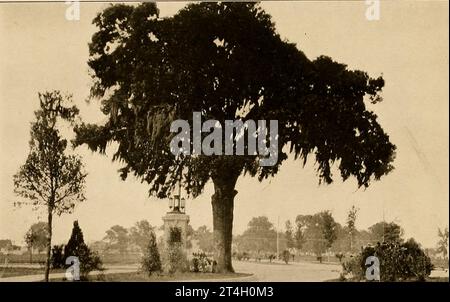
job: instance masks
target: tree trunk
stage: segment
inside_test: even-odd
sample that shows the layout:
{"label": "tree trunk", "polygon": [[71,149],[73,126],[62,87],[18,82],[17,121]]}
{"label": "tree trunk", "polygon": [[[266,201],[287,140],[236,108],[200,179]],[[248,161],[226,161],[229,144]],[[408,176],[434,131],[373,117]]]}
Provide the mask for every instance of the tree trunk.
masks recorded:
{"label": "tree trunk", "polygon": [[48,227],[47,231],[48,233],[46,251],[46,257],[45,276],[45,282],[48,282],[49,280],[50,265],[51,255],[51,249],[52,229],[52,209],[49,205],[48,210]]}
{"label": "tree trunk", "polygon": [[30,250],[30,264],[32,264],[32,247]]}
{"label": "tree trunk", "polygon": [[232,234],[233,220],[234,198],[237,193],[235,186],[238,176],[227,177],[225,174],[218,177],[213,177],[215,192],[212,196],[213,226],[214,244],[214,258],[216,262],[215,272],[219,273],[230,272],[234,272],[232,265]]}

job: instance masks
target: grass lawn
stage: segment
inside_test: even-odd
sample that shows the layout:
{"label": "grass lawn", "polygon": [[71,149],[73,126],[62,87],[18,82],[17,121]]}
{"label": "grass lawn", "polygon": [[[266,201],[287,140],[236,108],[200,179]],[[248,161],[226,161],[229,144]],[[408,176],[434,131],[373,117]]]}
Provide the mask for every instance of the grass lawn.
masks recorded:
{"label": "grass lawn", "polygon": [[156,282],[179,281],[197,280],[220,279],[227,279],[238,278],[242,277],[251,276],[251,274],[235,273],[218,274],[212,273],[194,273],[190,272],[173,274],[174,275],[165,274],[155,275],[149,276],[142,272],[134,272],[132,273],[120,273],[106,274],[94,276],[89,276],[89,281],[112,282]]}
{"label": "grass lawn", "polygon": [[[31,275],[44,274],[45,271],[44,268],[34,268],[14,267],[7,267],[5,268],[0,268],[0,278],[14,277],[17,276]],[[64,270],[62,269],[57,269],[55,270],[51,270],[50,273],[57,273],[64,272]]]}

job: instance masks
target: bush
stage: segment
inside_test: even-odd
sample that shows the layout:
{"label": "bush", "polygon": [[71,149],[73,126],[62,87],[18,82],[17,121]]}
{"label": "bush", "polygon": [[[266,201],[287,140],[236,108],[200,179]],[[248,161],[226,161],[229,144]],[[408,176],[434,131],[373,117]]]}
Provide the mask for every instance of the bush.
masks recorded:
{"label": "bush", "polygon": [[170,243],[165,250],[164,259],[163,264],[164,262],[164,271],[173,274],[179,272],[186,272],[189,268],[189,264],[185,253],[183,248],[182,243]]}
{"label": "bush", "polygon": [[362,267],[361,255],[356,255],[358,256],[350,256],[350,259],[342,263],[343,271],[340,278],[342,279],[351,278],[349,279],[361,280],[366,277],[365,276],[365,263]]}
{"label": "bush", "polygon": [[376,256],[380,262],[380,277],[381,281],[399,281],[412,280],[423,281],[426,277],[430,275],[433,266],[430,259],[414,240],[411,239],[404,243],[396,242],[386,242],[373,247],[365,247],[360,254],[352,259],[343,263],[343,271],[344,275],[348,275],[357,280],[364,280],[366,269],[365,260],[370,256]]}
{"label": "bush", "polygon": [[154,235],[153,231],[150,235],[150,239],[143,257],[141,263],[143,271],[145,271],[149,276],[154,272],[160,272],[162,269],[160,256],[157,245],[155,233]]}
{"label": "bush", "polygon": [[284,250],[282,254],[282,257],[285,263],[288,264],[290,259],[290,252],[288,250]]}
{"label": "bush", "polygon": [[192,260],[191,259],[191,264],[190,268],[191,272],[200,272],[205,273],[214,271],[214,266],[213,268],[214,261],[210,258],[204,253],[194,253],[193,256],[194,256]]}
{"label": "bush", "polygon": [[65,266],[65,260],[63,252],[64,246],[65,245],[54,245],[52,249],[51,262],[51,267],[54,269],[64,268]]}

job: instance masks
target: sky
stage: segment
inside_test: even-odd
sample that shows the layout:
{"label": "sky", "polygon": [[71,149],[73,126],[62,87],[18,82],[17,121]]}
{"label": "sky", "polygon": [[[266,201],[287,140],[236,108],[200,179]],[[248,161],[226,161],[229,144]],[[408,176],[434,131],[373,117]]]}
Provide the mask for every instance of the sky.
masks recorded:
{"label": "sky", "polygon": [[[356,225],[361,230],[383,220],[396,222],[404,228],[406,238],[413,237],[426,247],[434,247],[437,242],[437,229],[448,226],[449,214],[448,160],[449,140],[448,124],[449,116],[448,1],[381,1],[379,21],[368,21],[364,15],[367,7],[363,1],[288,1],[263,2],[262,7],[272,16],[279,34],[285,39],[296,44],[310,59],[326,55],[355,69],[367,71],[373,78],[383,74],[386,83],[383,93],[384,102],[369,107],[379,116],[379,122],[398,148],[394,171],[366,189],[358,189],[355,179],[344,182],[337,178],[333,184],[319,186],[314,164],[311,160],[304,168],[299,161],[287,160],[276,177],[261,183],[249,177],[239,177],[234,212],[234,234],[242,233],[252,217],[264,215],[282,229],[287,219],[293,220],[299,214],[312,214],[324,210],[330,210],[337,221],[344,225],[348,211],[353,204],[360,209]],[[11,239],[17,244],[23,244],[23,236],[32,223],[45,220],[45,211],[33,211],[28,207],[17,208],[12,204],[19,199],[13,193],[12,177],[24,162],[28,153],[29,129],[38,105],[37,92],[56,89],[72,94],[84,121],[101,123],[106,121],[96,102],[86,102],[92,82],[87,64],[88,44],[96,28],[90,22],[107,3],[81,3],[79,21],[65,20],[65,3],[13,4],[0,3],[0,143],[0,239]],[[85,147],[76,148],[76,152],[82,156],[87,172],[86,201],[76,207],[74,212],[54,219],[54,243],[65,243],[69,238],[73,221],[78,220],[87,242],[103,239],[106,229],[117,224],[130,228],[137,220],[147,219],[153,225],[162,225],[162,216],[169,210],[167,201],[148,196],[148,186],[133,177],[122,182],[117,171],[121,165],[110,160],[115,146],[109,146],[106,157],[90,151]],[[210,182],[201,197],[187,201],[187,213],[194,228],[203,225],[212,226],[211,197],[214,188]],[[158,3],[162,16],[170,16],[186,4],[179,2]]]}

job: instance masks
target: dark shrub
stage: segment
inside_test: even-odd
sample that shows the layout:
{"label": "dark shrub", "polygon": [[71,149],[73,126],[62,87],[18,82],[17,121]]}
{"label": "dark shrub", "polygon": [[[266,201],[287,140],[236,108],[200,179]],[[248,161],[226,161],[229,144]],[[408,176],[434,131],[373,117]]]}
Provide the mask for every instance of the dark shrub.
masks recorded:
{"label": "dark shrub", "polygon": [[[71,236],[67,244],[64,248],[64,259],[66,260],[68,257],[73,256],[78,257],[80,268],[80,275],[81,279],[85,280],[90,272],[94,270],[103,270],[102,266],[102,262],[98,254],[98,253],[91,251],[85,243],[84,241],[83,234],[79,226],[77,221],[75,220]],[[66,267],[71,264],[66,264],[65,263]]]}
{"label": "dark shrub", "polygon": [[346,256],[342,253],[336,253],[335,256],[339,261],[341,263],[343,258]]}
{"label": "dark shrub", "polygon": [[288,264],[290,259],[290,252],[288,250],[284,250],[282,254],[282,257],[285,263]]}
{"label": "dark shrub", "polygon": [[412,280],[423,281],[430,274],[433,267],[430,259],[421,248],[412,238],[406,242],[387,242],[378,244],[374,247],[367,247],[363,249],[359,255],[343,263],[343,269],[344,275],[348,275],[357,280],[365,280],[366,267],[365,260],[370,256],[375,256],[379,259],[380,265],[380,277],[381,281],[399,281]]}
{"label": "dark shrub", "polygon": [[214,271],[213,264],[213,260],[206,255],[205,253],[193,253],[193,258],[191,261],[191,266],[190,270],[193,272],[200,272],[204,273],[208,272],[212,272]]}
{"label": "dark shrub", "polygon": [[63,252],[64,246],[65,245],[54,245],[52,249],[51,262],[51,267],[54,269],[64,268],[65,266],[65,260]]}

